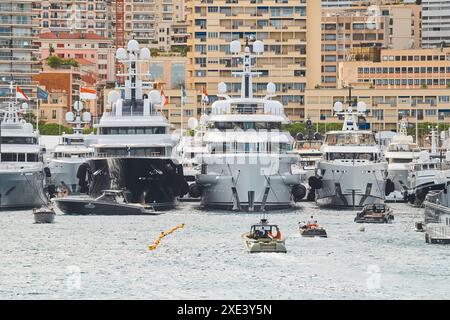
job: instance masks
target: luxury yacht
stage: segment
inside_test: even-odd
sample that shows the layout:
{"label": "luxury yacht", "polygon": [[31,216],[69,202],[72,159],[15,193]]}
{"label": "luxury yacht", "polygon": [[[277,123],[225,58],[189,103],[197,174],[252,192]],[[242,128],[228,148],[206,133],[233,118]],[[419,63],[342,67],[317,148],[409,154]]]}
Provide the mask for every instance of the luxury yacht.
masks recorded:
{"label": "luxury yacht", "polygon": [[390,195],[389,200],[395,193],[395,199],[401,200],[403,198],[402,193],[408,185],[408,175],[410,164],[419,159],[420,153],[420,147],[413,141],[413,137],[407,134],[407,122],[403,119],[400,125],[400,130],[398,134],[392,137],[392,139],[385,151],[385,157],[388,162],[388,167],[389,177],[394,184],[395,191]]}
{"label": "luxury yacht", "polygon": [[15,208],[38,207],[48,202],[44,189],[45,179],[43,159],[43,148],[39,143],[39,135],[38,131],[34,130],[32,124],[28,123],[19,116],[19,112],[25,111],[28,107],[27,103],[22,104],[22,110],[19,109],[17,98],[14,100],[13,89],[13,84],[10,84],[10,91],[11,97],[2,113],[0,125],[0,208]]}
{"label": "luxury yacht", "polygon": [[[83,125],[90,123],[91,119],[90,113],[86,112],[80,114],[83,109],[83,103],[77,100],[74,105],[74,111],[77,113],[69,112],[66,115],[66,122],[73,124],[73,134],[69,134],[63,133],[60,139],[60,143],[55,148],[51,154],[51,158],[48,160],[48,164],[51,174],[51,183],[62,192],[73,193],[79,193],[78,179],[76,177],[79,166],[84,163],[88,159],[93,157],[94,153],[93,148],[85,146],[84,143]],[[69,190],[63,190],[67,188]]]}
{"label": "luxury yacht", "polygon": [[437,147],[436,132],[433,127],[431,134],[432,147],[430,151],[421,151],[417,159],[416,159],[407,166],[407,182],[404,186],[403,194],[405,199],[412,204],[418,206],[422,206],[428,192],[431,191],[443,190],[446,182],[450,177],[450,152],[438,152]]}
{"label": "luxury yacht", "polygon": [[362,207],[367,204],[378,203],[384,203],[386,194],[393,190],[393,183],[387,180],[388,164],[384,159],[380,148],[377,144],[373,132],[358,129],[357,117],[365,115],[366,105],[359,101],[357,111],[353,111],[352,106],[348,107],[347,111],[343,111],[343,103],[337,102],[334,107],[335,114],[345,119],[342,131],[331,131],[326,134],[321,149],[323,157],[317,164],[316,176],[310,178],[309,183],[316,191],[316,202],[321,206],[344,207]]}
{"label": "luxury yacht", "polygon": [[[262,52],[264,47],[261,41],[254,41],[252,54],[247,40],[244,53],[241,57],[244,65],[243,72],[237,72],[233,75],[242,77],[240,97],[233,98],[228,95],[225,83],[220,83],[218,89],[218,96],[223,99],[216,101],[212,104],[212,110],[203,139],[208,148],[208,153],[202,155],[200,160],[201,166],[201,173],[197,176],[196,183],[191,185],[190,193],[193,197],[202,196],[201,202],[203,206],[239,211],[244,210],[250,211],[288,208],[305,196],[306,190],[302,184],[300,175],[293,174],[290,167],[298,161],[298,156],[291,153],[294,141],[289,132],[280,131],[282,124],[288,123],[283,106],[280,102],[272,99],[275,95],[275,85],[271,83],[267,84],[268,94],[263,98],[253,97],[253,76],[260,74],[251,71],[253,55]],[[232,41],[230,48],[234,54],[239,54],[241,50],[241,43],[237,41]]]}
{"label": "luxury yacht", "polygon": [[161,92],[153,89],[153,83],[144,80],[150,73],[140,74],[140,63],[147,61],[152,57],[148,48],[140,49],[137,40],[129,40],[127,50],[121,47],[117,51],[116,56],[127,68],[127,73],[117,75],[125,80],[124,86],[119,86],[108,94],[108,103],[110,107],[110,111],[104,113],[98,124],[93,125],[97,130],[96,134],[90,134],[85,137],[85,145],[94,149],[94,157],[79,167],[77,174],[81,191],[87,191],[91,197],[99,197],[104,190],[124,190],[129,194],[128,203],[139,203],[145,206],[150,205],[155,210],[164,210],[173,208],[176,203],[176,197],[184,195],[188,192],[188,186],[183,176],[183,168],[174,157],[174,149],[180,137],[170,133],[171,126],[161,110],[162,106]]}

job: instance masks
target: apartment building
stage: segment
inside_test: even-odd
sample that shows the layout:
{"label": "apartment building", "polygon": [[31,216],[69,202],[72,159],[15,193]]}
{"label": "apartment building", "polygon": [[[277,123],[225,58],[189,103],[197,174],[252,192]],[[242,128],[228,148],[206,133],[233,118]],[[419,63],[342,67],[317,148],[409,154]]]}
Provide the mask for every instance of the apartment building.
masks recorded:
{"label": "apartment building", "polygon": [[30,98],[36,97],[36,85],[32,81],[32,76],[39,71],[38,48],[32,43],[35,39],[33,31],[35,27],[32,20],[32,1],[22,0],[0,1],[0,103],[8,99],[9,93],[10,82],[13,81],[15,85],[20,86]]}
{"label": "apartment building", "polygon": [[446,0],[423,0],[422,5],[423,15],[422,20],[423,27],[422,42],[424,48],[433,48],[440,47],[443,41],[448,45],[450,44],[450,1]]}
{"label": "apartment building", "polygon": [[114,0],[48,0],[46,1],[34,1],[35,22],[40,26],[40,33],[55,32],[73,32],[94,33],[104,37],[112,37],[112,29]]}
{"label": "apartment building", "polygon": [[383,5],[372,7],[366,4],[347,8],[329,8],[323,10],[322,25],[322,87],[329,88],[336,88],[338,76],[338,63],[343,61],[360,60],[378,61],[380,48],[402,49],[420,48],[421,40],[421,6],[414,4]]}
{"label": "apartment building", "polygon": [[81,77],[81,72],[80,68],[71,66],[61,66],[57,68],[52,68],[46,65],[44,65],[40,73],[33,76],[33,81],[37,82],[40,86],[44,86],[48,92],[57,91],[63,92],[67,93],[66,106],[68,110],[72,110],[73,103],[79,100],[80,96],[80,88],[83,84]]}
{"label": "apartment building", "polygon": [[[62,125],[67,126],[65,119],[65,115],[69,110],[67,104],[68,93],[64,91],[60,90],[52,90],[48,92],[49,95],[47,101],[41,101],[39,105],[39,110],[35,110],[34,114],[39,117],[39,121],[42,121],[46,123],[53,123]],[[38,111],[39,115],[36,115]]]}
{"label": "apartment building", "polygon": [[[418,122],[437,123],[450,122],[450,91],[444,88],[434,89],[417,89],[413,90],[405,88],[397,88],[373,89],[361,87],[354,87],[352,90],[352,96],[353,106],[358,101],[366,102],[368,111],[366,119],[370,124],[374,131],[392,130],[396,130],[401,119],[405,117],[412,123]],[[306,108],[305,112],[306,118],[310,118],[314,123],[333,123],[340,122],[337,118],[333,116],[333,106],[335,102],[339,101],[347,105],[349,100],[349,91],[347,87],[340,89],[314,89],[306,91]]]}
{"label": "apartment building", "polygon": [[100,80],[107,81],[115,81],[115,56],[114,41],[110,39],[91,33],[85,33],[75,32],[71,33],[65,32],[48,32],[40,35],[36,43],[40,48],[41,59],[45,59],[52,54],[56,55],[62,58],[72,58],[82,63],[86,60],[94,64],[94,68],[93,72]]}
{"label": "apartment building", "polygon": [[256,60],[255,70],[262,74],[254,79],[255,96],[265,96],[267,83],[273,82],[276,86],[278,96],[291,120],[304,120],[305,89],[320,84],[320,24],[321,8],[320,1],[314,0],[291,1],[287,0],[271,0],[267,1],[255,0],[192,0],[187,3],[190,26],[189,30],[193,37],[187,41],[191,51],[188,53],[189,63],[187,71],[187,86],[196,92],[196,103],[199,111],[202,89],[206,88],[211,103],[217,99],[217,84],[222,81],[227,84],[229,94],[235,96],[240,94],[241,80],[232,75],[232,71],[240,71],[242,67],[236,56],[230,53],[229,45],[232,40],[240,40],[244,45],[246,38],[264,41],[265,51]]}
{"label": "apartment building", "polygon": [[380,62],[358,61],[341,62],[339,65],[339,76],[338,87],[342,87],[350,85],[364,86],[379,89],[416,89],[420,88],[445,89],[450,90],[450,48],[441,49],[395,50],[381,50],[381,58]]}

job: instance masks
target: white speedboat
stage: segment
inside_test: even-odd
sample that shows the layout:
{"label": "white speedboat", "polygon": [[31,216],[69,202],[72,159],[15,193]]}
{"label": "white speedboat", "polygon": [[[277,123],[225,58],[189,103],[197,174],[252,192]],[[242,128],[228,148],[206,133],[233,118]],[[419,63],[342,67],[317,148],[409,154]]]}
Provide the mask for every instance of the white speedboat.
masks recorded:
{"label": "white speedboat", "polygon": [[344,207],[362,207],[367,204],[378,203],[384,203],[386,192],[386,185],[390,184],[388,189],[393,189],[392,183],[387,183],[388,165],[383,156],[380,148],[375,139],[373,132],[358,129],[357,117],[365,114],[366,107],[364,103],[358,103],[358,111],[354,112],[352,106],[348,107],[347,111],[343,111],[343,103],[337,102],[334,108],[335,113],[345,119],[342,131],[331,131],[326,134],[321,150],[323,156],[317,165],[316,176],[309,178],[309,184],[316,189],[316,203],[321,206]]}
{"label": "white speedboat", "polygon": [[69,134],[63,133],[58,144],[51,153],[51,158],[47,161],[51,174],[50,182],[54,185],[56,190],[60,190],[61,193],[73,193],[86,192],[80,189],[78,183],[77,172],[81,164],[85,163],[87,159],[93,157],[94,153],[93,148],[84,145],[83,125],[89,123],[91,119],[90,113],[85,112],[81,115],[83,104],[77,101],[74,105],[74,109],[76,113],[70,112],[66,113],[66,121],[73,124],[73,134]]}
{"label": "white speedboat", "polygon": [[154,84],[148,80],[149,72],[139,72],[151,57],[149,48],[139,48],[139,43],[135,40],[130,40],[126,49],[121,47],[117,51],[116,56],[126,67],[125,73],[117,75],[125,80],[123,85],[119,85],[108,94],[109,110],[103,114],[98,124],[93,125],[97,130],[96,134],[90,134],[85,137],[85,145],[94,149],[94,156],[78,168],[77,176],[80,187],[88,189],[91,197],[99,197],[104,190],[126,190],[130,192],[129,203],[138,203],[145,206],[150,205],[156,210],[163,210],[173,208],[176,204],[176,198],[188,193],[188,186],[184,178],[182,165],[175,159],[174,150],[180,135],[170,134],[171,126],[162,111],[162,98],[161,91],[154,88]]}
{"label": "white speedboat", "polygon": [[[201,202],[203,206],[239,211],[244,210],[252,211],[259,210],[288,208],[292,206],[295,201],[300,201],[305,195],[306,189],[301,183],[301,175],[291,173],[291,166],[298,161],[298,156],[292,153],[293,139],[289,132],[281,131],[281,125],[289,122],[285,114],[283,105],[278,101],[272,99],[275,95],[275,84],[268,83],[268,94],[263,98],[253,97],[252,77],[259,74],[251,71],[253,55],[247,42],[242,59],[244,66],[243,72],[237,72],[233,75],[242,77],[241,97],[233,98],[226,94],[226,86],[224,82],[219,84],[218,96],[223,99],[216,101],[212,104],[212,111],[207,123],[207,129],[203,137],[208,149],[208,153],[202,155],[200,160],[201,166],[201,172],[197,177],[195,185],[191,186],[190,191],[192,197],[202,196]],[[263,48],[262,42],[256,40],[253,46],[254,53],[262,52]],[[232,52],[239,53],[241,48],[240,41],[234,41],[231,45]]]}
{"label": "white speedboat", "polygon": [[[7,208],[17,208],[38,207],[48,202],[44,189],[45,179],[43,157],[44,148],[40,145],[39,140],[40,137],[38,131],[34,130],[32,125],[24,120],[19,115],[20,110],[17,99],[14,99],[13,88],[12,83],[10,87],[11,98],[7,104],[6,109],[2,110],[3,114],[0,119],[0,209]],[[23,104],[21,108],[26,109],[28,104]]]}
{"label": "white speedboat", "polygon": [[261,253],[265,252],[267,253],[271,252],[278,253],[286,253],[287,251],[285,244],[285,236],[281,234],[280,229],[278,225],[271,224],[265,219],[261,219],[260,223],[256,224],[251,227],[250,231],[242,235],[243,240],[247,250],[251,253]]}

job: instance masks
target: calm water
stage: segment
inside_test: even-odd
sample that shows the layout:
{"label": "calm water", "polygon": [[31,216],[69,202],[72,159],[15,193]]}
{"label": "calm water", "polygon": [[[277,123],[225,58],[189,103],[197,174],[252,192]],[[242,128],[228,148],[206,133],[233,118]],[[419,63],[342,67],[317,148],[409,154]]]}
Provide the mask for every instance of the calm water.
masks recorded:
{"label": "calm water", "polygon": [[[183,204],[178,210],[158,216],[144,217],[57,216],[55,224],[47,225],[34,224],[32,215],[28,211],[0,213],[1,244],[0,255],[0,299],[84,298],[89,299],[126,298],[143,299],[400,299],[424,298],[437,299],[450,297],[450,247],[425,244],[424,234],[414,232],[414,221],[421,220],[423,211],[404,204],[395,204],[395,222],[390,225],[366,225],[366,232],[359,231],[361,226],[353,223],[354,211],[319,210],[313,203],[302,203],[298,209],[269,215],[269,222],[278,223],[287,236],[287,254],[250,254],[245,251],[241,236],[255,222],[260,218],[259,214],[236,214],[202,211],[194,204]],[[301,238],[296,223],[307,218],[312,212],[330,235],[327,239]],[[187,224],[184,228],[163,239],[155,251],[148,253],[147,248],[161,233],[181,223]]]}

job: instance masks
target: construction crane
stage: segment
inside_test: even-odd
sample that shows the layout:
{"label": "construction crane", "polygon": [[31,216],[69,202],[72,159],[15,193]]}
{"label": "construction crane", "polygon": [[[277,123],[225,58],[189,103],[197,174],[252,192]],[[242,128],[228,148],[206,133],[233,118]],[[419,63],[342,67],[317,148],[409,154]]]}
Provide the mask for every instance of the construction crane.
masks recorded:
{"label": "construction crane", "polygon": [[[115,46],[116,50],[119,48],[125,48],[125,43],[124,17],[125,15],[124,0],[115,0]],[[124,78],[122,75],[124,72],[124,65],[117,60],[116,61],[116,74],[118,74],[117,79],[116,79],[118,83],[123,83]]]}

